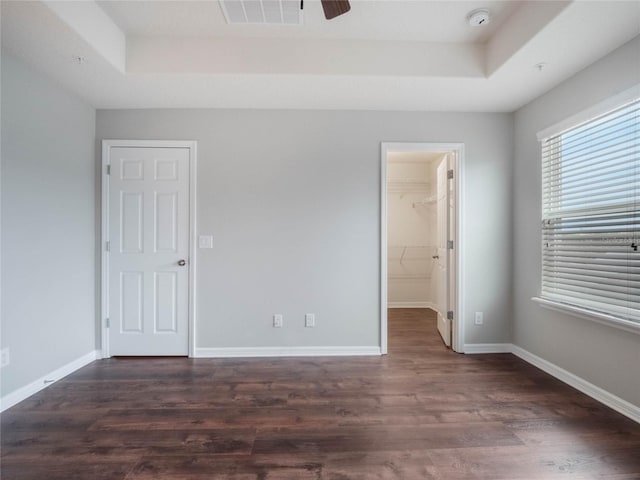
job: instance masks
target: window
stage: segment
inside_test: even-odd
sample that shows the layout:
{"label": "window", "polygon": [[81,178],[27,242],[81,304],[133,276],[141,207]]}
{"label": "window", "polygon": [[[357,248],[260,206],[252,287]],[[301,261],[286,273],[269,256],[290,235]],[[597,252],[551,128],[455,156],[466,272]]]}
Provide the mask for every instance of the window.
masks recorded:
{"label": "window", "polygon": [[640,325],[640,99],[637,95],[633,98],[602,114],[552,134],[541,134],[542,148],[542,299]]}

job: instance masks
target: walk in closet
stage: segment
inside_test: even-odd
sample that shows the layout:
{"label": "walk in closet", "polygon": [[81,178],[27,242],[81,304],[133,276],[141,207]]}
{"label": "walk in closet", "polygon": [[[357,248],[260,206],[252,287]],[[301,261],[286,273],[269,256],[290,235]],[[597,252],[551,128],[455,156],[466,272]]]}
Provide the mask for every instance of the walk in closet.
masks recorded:
{"label": "walk in closet", "polygon": [[398,152],[389,154],[387,169],[387,183],[388,283],[388,308],[417,307],[425,307],[434,308],[437,294],[437,226],[436,169],[443,157],[443,153],[417,152]]}

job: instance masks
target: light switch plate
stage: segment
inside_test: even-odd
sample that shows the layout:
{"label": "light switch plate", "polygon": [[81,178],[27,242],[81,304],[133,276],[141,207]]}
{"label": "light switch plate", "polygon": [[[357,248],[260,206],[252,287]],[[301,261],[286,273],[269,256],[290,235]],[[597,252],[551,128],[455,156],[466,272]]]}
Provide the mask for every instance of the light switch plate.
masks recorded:
{"label": "light switch plate", "polygon": [[311,313],[307,313],[306,315],[305,313],[305,327],[308,328],[314,328],[315,326],[315,314]]}
{"label": "light switch plate", "polygon": [[213,248],[213,236],[209,235],[200,235],[199,238],[199,243],[198,241],[199,248]]}
{"label": "light switch plate", "polygon": [[0,363],[0,367],[4,367],[10,364],[10,351],[8,347],[1,350],[1,356],[0,354],[1,359]]}

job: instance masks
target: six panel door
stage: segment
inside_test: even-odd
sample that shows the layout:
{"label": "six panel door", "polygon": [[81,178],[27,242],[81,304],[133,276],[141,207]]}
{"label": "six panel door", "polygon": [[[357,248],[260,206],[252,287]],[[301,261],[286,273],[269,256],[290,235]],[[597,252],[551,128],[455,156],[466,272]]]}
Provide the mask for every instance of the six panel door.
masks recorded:
{"label": "six panel door", "polygon": [[189,209],[189,148],[135,147],[110,147],[109,206],[109,239],[110,243],[109,264],[109,355],[188,355]]}

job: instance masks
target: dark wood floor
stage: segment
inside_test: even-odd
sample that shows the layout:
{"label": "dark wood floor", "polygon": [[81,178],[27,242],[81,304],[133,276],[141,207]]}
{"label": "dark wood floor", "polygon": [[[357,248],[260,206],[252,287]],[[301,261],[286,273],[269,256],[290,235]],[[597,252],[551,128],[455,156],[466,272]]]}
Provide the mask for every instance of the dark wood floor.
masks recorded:
{"label": "dark wood floor", "polygon": [[391,310],[388,357],[377,357],[222,360],[197,359],[112,359],[95,362],[2,414],[2,479],[56,480],[153,479],[173,480],[438,479],[529,479],[640,479],[640,426],[511,355],[458,355],[444,348],[436,332],[435,320],[428,310]]}

